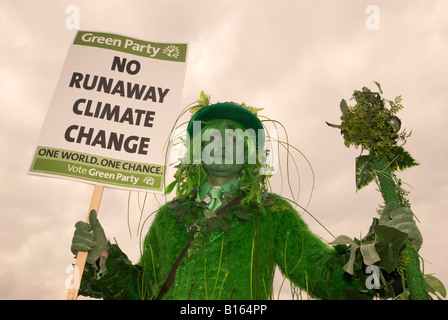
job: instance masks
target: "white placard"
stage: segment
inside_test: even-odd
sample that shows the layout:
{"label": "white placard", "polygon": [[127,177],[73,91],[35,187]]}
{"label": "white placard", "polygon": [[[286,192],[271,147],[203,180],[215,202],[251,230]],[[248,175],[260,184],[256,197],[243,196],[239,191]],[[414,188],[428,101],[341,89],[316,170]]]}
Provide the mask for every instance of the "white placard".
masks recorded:
{"label": "white placard", "polygon": [[36,151],[29,172],[33,174],[52,176],[126,189],[142,189],[146,191],[163,192],[163,183],[165,172],[165,144],[180,108],[182,92],[186,69],[187,44],[155,43],[114,34],[83,31],[78,31],[74,41],[70,48],[38,140]]}

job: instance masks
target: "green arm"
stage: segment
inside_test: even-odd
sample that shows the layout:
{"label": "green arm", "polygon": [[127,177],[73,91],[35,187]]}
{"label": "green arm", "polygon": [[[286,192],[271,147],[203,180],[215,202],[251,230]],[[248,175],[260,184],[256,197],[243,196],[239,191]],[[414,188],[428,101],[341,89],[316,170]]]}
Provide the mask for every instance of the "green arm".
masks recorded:
{"label": "green arm", "polygon": [[327,300],[364,299],[371,299],[372,295],[365,290],[365,275],[362,269],[362,265],[358,263],[356,267],[357,270],[353,276],[348,275],[343,269],[349,258],[348,249],[339,252],[325,243],[311,231],[296,211],[284,199],[278,201],[271,209],[276,221],[277,229],[275,242],[276,254],[275,260],[282,273],[309,295],[315,298]]}
{"label": "green arm", "polygon": [[[344,139],[344,143],[346,147],[354,146],[370,153],[368,156],[358,156],[356,165],[357,185],[358,190],[370,183],[374,178],[376,173],[379,183],[379,187],[386,205],[395,203],[396,207],[404,206],[395,184],[393,170],[409,168],[418,164],[407,151],[398,145],[399,141],[405,142],[410,135],[405,130],[401,131],[401,120],[395,115],[403,108],[401,95],[392,100],[381,98],[382,90],[380,84],[375,82],[379,92],[372,91],[366,87],[354,91],[352,98],[357,103],[353,106],[349,106],[343,98],[340,104],[341,114],[341,125],[327,124],[332,127],[340,129]],[[425,289],[424,279],[420,269],[419,258],[416,250],[408,240],[402,253],[409,261],[404,269],[410,293],[410,299],[429,299],[428,294]]]}
{"label": "green arm", "polygon": [[[406,245],[402,253],[410,259],[405,268],[405,271],[408,287],[410,291],[410,299],[415,300],[428,300],[428,295],[425,289],[423,274],[421,273],[418,253],[407,240]],[[377,173],[377,177],[379,181],[381,193],[386,205],[394,201],[398,207],[400,203],[399,198],[396,191],[395,184],[392,178],[392,170],[384,165],[381,161],[374,159],[374,166]]]}

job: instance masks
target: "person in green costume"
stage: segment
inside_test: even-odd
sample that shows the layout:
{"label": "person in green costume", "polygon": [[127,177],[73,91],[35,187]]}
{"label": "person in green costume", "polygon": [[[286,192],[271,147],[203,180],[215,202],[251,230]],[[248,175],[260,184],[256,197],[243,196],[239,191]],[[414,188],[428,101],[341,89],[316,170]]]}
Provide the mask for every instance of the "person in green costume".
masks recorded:
{"label": "person in green costume", "polygon": [[[137,264],[133,264],[116,244],[110,244],[93,210],[89,215],[90,225],[81,221],[77,223],[71,249],[75,255],[79,250],[89,252],[79,294],[103,299],[272,299],[274,271],[276,267],[295,285],[304,290],[311,297],[321,299],[338,299],[371,298],[379,292],[365,289],[367,275],[362,268],[355,272],[346,273],[345,267],[353,257],[348,246],[330,246],[310,231],[306,224],[287,199],[267,191],[267,175],[261,173],[263,169],[263,153],[265,133],[258,117],[245,107],[234,103],[219,103],[203,107],[193,115],[188,125],[190,152],[180,165],[168,190],[176,190],[176,197],[158,210],[144,241],[142,257]],[[390,210],[381,223],[408,233],[410,239],[421,243],[421,237],[409,209]],[[199,160],[194,157],[198,149],[206,156]],[[245,151],[239,151],[242,144]]]}

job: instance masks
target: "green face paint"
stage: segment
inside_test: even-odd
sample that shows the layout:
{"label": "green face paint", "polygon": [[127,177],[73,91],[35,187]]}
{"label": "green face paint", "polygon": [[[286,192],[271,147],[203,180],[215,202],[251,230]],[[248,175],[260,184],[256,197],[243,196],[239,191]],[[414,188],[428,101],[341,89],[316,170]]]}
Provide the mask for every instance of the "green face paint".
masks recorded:
{"label": "green face paint", "polygon": [[220,120],[204,130],[202,141],[203,139],[202,145],[203,165],[206,172],[208,181],[213,184],[222,184],[235,178],[240,172],[243,169],[245,161],[244,152],[244,141],[239,135],[235,133],[236,126],[233,122],[225,120]]}

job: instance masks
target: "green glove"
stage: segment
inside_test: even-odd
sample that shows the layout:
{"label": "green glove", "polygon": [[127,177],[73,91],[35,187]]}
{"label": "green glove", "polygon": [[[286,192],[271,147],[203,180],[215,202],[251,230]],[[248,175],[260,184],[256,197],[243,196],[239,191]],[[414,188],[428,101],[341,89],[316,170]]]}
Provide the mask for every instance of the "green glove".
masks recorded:
{"label": "green glove", "polygon": [[390,202],[384,209],[379,220],[379,225],[383,225],[394,228],[400,231],[408,234],[408,238],[416,248],[418,250],[421,246],[423,242],[423,238],[413,218],[413,213],[409,208],[405,207],[396,208],[395,202]]}
{"label": "green glove", "polygon": [[106,237],[103,229],[101,225],[98,220],[95,210],[91,210],[89,216],[89,220],[90,224],[82,221],[78,221],[75,225],[75,230],[74,235],[72,241],[71,250],[73,254],[77,255],[78,251],[88,252],[87,260],[86,262],[90,264],[96,268],[96,261],[100,258],[102,251],[108,251],[110,245],[109,244]]}

